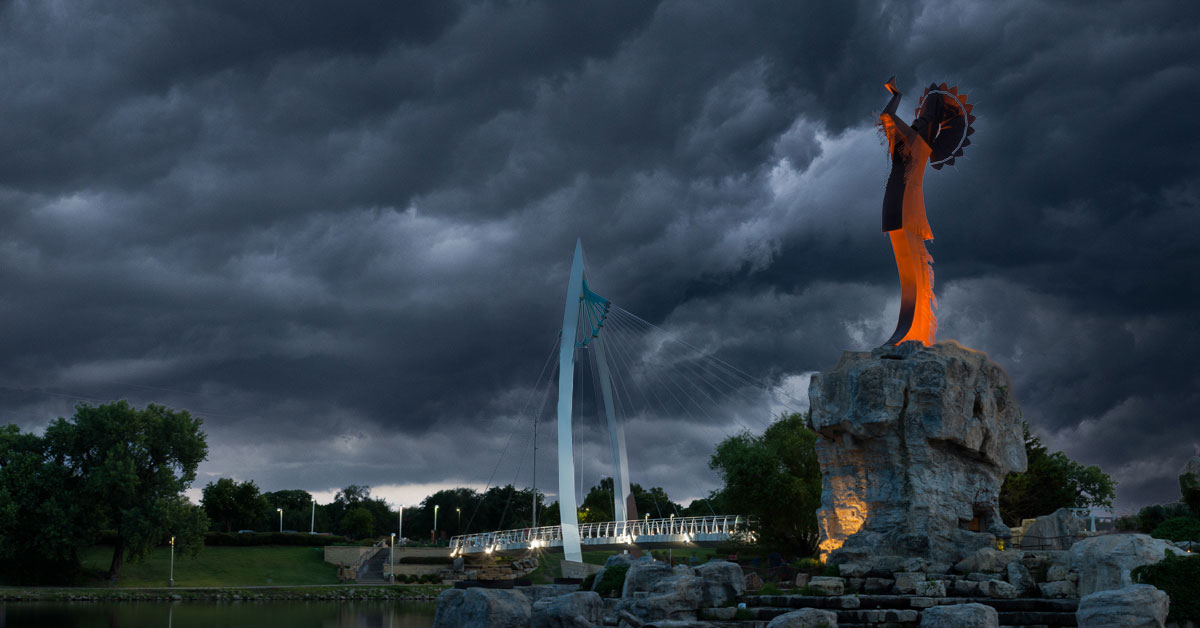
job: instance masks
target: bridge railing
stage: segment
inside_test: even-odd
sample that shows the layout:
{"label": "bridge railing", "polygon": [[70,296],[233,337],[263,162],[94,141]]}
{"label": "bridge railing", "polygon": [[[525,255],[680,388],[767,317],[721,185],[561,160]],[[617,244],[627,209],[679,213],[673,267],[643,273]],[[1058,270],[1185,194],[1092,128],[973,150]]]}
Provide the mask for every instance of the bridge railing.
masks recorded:
{"label": "bridge railing", "polygon": [[[586,523],[579,526],[580,538],[586,546],[591,541],[606,541],[612,544],[636,544],[638,540],[653,537],[677,537],[685,543],[700,537],[725,536],[732,534],[747,519],[736,515],[716,515],[697,517],[679,517]],[[562,546],[561,527],[556,525],[533,528],[525,528],[455,536],[450,539],[450,548],[453,556],[464,553],[489,553],[500,550]]]}

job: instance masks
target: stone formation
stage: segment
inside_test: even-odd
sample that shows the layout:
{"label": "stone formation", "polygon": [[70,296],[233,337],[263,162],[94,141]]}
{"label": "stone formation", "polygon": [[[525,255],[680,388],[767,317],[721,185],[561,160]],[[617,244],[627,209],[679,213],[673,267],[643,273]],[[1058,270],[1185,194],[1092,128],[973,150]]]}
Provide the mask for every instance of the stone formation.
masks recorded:
{"label": "stone formation", "polygon": [[864,352],[846,352],[834,369],[814,376],[810,384],[811,424],[818,435],[817,450],[823,481],[822,508],[818,511],[822,553],[830,563],[878,564],[881,571],[899,571],[908,558],[947,568],[982,547],[989,547],[1011,535],[998,513],[998,494],[1006,473],[1025,471],[1026,464],[1019,410],[1006,372],[984,354],[948,341],[925,347],[917,340]]}

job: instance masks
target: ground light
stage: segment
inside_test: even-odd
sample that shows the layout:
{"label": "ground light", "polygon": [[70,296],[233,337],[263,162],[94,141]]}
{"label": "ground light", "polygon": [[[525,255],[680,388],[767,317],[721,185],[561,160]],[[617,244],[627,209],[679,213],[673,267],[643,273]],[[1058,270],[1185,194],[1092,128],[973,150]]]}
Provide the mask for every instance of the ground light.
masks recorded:
{"label": "ground light", "polygon": [[174,586],[173,570],[175,539],[175,535],[170,538],[170,563],[169,582],[169,586],[172,587]]}
{"label": "ground light", "polygon": [[282,532],[282,512],[283,512],[282,508],[277,508],[277,512],[279,513],[279,530],[281,534]]}

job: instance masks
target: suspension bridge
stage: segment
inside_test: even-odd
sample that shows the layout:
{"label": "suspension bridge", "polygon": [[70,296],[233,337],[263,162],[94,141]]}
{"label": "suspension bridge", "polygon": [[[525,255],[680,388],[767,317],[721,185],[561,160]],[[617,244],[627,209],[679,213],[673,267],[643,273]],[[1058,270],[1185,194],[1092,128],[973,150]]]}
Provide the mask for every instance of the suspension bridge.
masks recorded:
{"label": "suspension bridge", "polygon": [[[577,241],[568,282],[561,332],[533,391],[538,391],[557,351],[557,490],[560,524],[537,526],[538,510],[536,480],[537,418],[546,405],[551,388],[549,377],[533,421],[533,501],[530,527],[453,536],[449,541],[452,556],[515,553],[533,550],[562,551],[568,561],[582,561],[582,549],[597,550],[689,547],[718,544],[748,531],[745,516],[712,512],[706,516],[640,516],[631,488],[624,422],[638,416],[706,418],[711,425],[732,422],[747,430],[739,415],[770,412],[762,407],[763,391],[772,392],[769,385],[618,306],[593,291],[588,282],[582,243]],[[613,521],[579,523],[577,492],[583,489],[577,481],[573,417],[578,409],[576,381],[582,377],[576,368],[580,356],[588,368],[594,391],[591,406],[603,418],[611,457]],[[800,404],[783,395],[773,410],[798,411]]]}

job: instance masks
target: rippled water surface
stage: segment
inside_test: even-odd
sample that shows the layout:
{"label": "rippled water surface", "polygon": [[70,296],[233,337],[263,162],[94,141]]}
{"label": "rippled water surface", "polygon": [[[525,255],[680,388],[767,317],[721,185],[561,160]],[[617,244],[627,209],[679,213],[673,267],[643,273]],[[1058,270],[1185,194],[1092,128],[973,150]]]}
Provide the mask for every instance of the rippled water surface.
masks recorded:
{"label": "rippled water surface", "polygon": [[428,628],[433,623],[435,603],[364,601],[360,602],[301,602],[173,603],[151,602],[95,603],[91,602],[61,603],[26,602],[0,604],[0,628],[15,628],[28,626],[74,628],[130,628],[153,627],[181,628]]}

